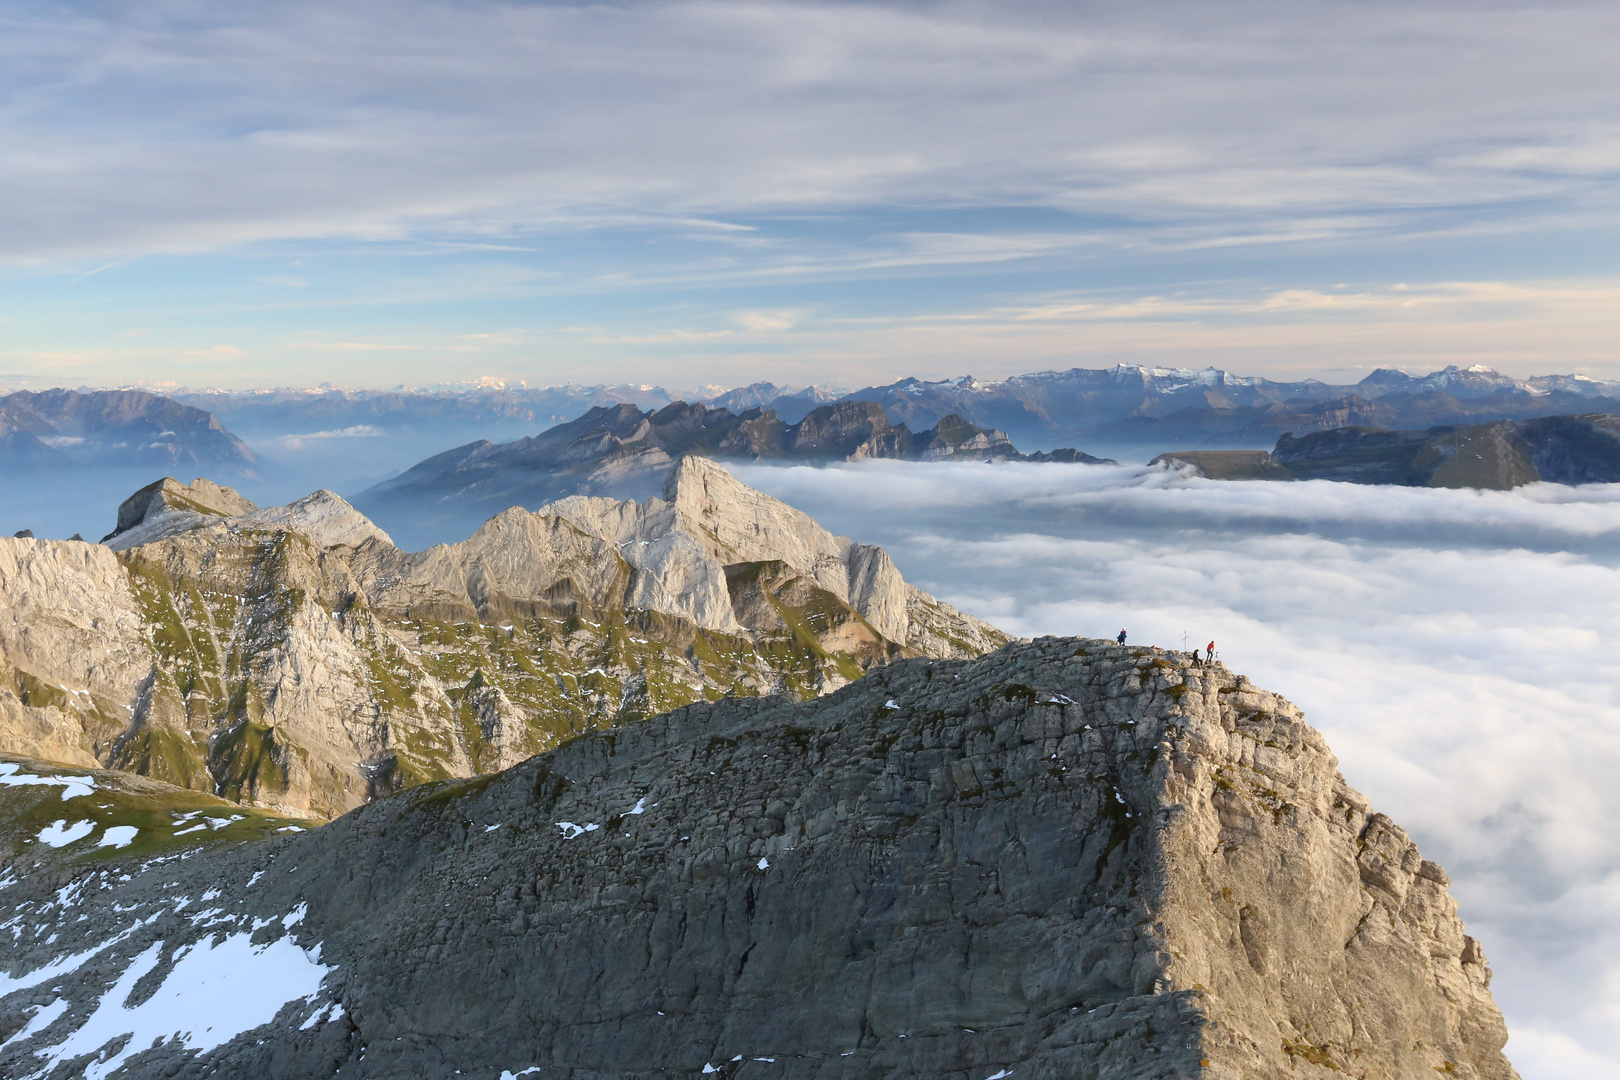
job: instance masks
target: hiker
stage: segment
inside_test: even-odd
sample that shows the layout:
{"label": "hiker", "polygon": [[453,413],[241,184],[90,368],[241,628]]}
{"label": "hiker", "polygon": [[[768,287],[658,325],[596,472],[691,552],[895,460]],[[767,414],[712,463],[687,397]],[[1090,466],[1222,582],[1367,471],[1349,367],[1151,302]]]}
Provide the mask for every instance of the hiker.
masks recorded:
{"label": "hiker", "polygon": [[1199,648],[1195,647],[1192,654],[1192,659],[1195,664],[1200,664]]}
{"label": "hiker", "polygon": [[1127,637],[1126,630],[1122,628],[1119,632],[1116,640],[1119,645],[1124,645]]}
{"label": "hiker", "polygon": [[1215,643],[1212,641],[1207,644],[1205,664],[1213,663],[1215,651]]}

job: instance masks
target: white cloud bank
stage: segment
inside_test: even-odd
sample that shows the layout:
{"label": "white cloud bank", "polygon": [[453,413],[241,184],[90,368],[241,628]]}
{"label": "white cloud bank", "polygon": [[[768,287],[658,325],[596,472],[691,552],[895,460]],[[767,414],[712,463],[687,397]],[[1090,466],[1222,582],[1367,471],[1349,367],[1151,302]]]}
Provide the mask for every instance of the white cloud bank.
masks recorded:
{"label": "white cloud bank", "polygon": [[1445,865],[1471,931],[1482,940],[1497,976],[1493,988],[1510,1022],[1509,1054],[1525,1079],[1620,1078],[1620,884],[1620,591],[1620,485],[1571,488],[1540,484],[1510,493],[1393,489],[1329,483],[1218,483],[1145,468],[880,464],[856,467],[736,470],[747,482],[784,498],[837,531],[886,546],[909,580],[1015,633],[1111,636],[1124,625],[1134,641],[1180,648],[1214,638],[1226,663],[1299,704],[1333,746],[1347,779],[1410,831],[1426,855]]}

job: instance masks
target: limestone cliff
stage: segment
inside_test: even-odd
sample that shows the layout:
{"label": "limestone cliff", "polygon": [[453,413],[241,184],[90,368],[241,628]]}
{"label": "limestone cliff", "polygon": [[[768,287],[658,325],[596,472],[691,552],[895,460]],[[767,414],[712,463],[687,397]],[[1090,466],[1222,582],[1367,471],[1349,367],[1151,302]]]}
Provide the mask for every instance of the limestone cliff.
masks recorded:
{"label": "limestone cliff", "polygon": [[664,498],[637,503],[572,498],[534,513],[513,507],[463,543],[410,554],[335,494],[321,491],[284,507],[258,509],[228,488],[163,480],[126,500],[109,544],[0,539],[0,606],[12,616],[0,630],[0,752],[123,769],[176,785],[299,814],[337,815],[384,791],[507,767],[571,735],[729,694],[823,694],[900,655],[969,656],[1003,644],[1007,636],[906,584],[882,550],[833,536],[804,514],[741,484],[712,462],[689,457],[668,476]]}
{"label": "limestone cliff", "polygon": [[[594,1077],[714,1076],[747,1080],[889,1077],[1274,1080],[1515,1080],[1481,945],[1465,934],[1443,872],[1344,781],[1328,748],[1293,705],[1219,666],[1197,667],[1186,655],[1080,639],[1039,639],[969,661],[899,660],[822,699],[727,699],[584,736],[496,776],[435,784],[368,805],[319,830],[173,857],[198,833],[178,820],[138,857],[97,846],[117,811],[36,787],[3,830],[17,858],[4,876],[18,931],[0,941],[0,1070],[4,1075],[69,1075],[89,1061],[131,1077]],[[199,972],[234,959],[231,1001],[176,998]],[[75,842],[46,849],[47,821],[83,818]]]}

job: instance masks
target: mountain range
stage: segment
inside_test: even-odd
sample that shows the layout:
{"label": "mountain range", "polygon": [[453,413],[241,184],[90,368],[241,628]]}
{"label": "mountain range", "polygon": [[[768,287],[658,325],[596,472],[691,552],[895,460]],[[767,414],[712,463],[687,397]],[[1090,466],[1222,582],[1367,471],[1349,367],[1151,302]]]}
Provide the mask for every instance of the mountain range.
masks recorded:
{"label": "mountain range", "polygon": [[[194,468],[238,485],[259,501],[280,502],[318,486],[350,493],[413,542],[465,536],[506,498],[529,507],[572,491],[654,494],[659,483],[656,456],[692,452],[764,461],[830,460],[871,452],[901,457],[1018,459],[1014,446],[1067,461],[1143,460],[1167,451],[1271,448],[1284,433],[1299,437],[1344,427],[1410,430],[1620,411],[1620,385],[1574,374],[1513,379],[1477,366],[1416,375],[1381,369],[1352,385],[1242,377],[1215,369],[1123,367],[1039,372],[996,381],[907,379],[846,394],[816,387],[793,389],[766,382],[728,390],[705,388],[688,401],[655,386],[478,387],[456,390],[366,390],[176,391],[168,398],[138,390],[17,393],[0,399],[0,502],[13,513],[4,533],[27,528],[40,535],[88,534],[138,475]],[[621,442],[635,434],[614,411],[627,404],[645,418],[665,416],[643,440],[644,456],[587,450],[604,464],[551,461],[556,426],[583,420]],[[832,406],[870,429],[839,454],[802,435],[813,414]],[[417,502],[396,493],[420,484],[429,501]],[[67,466],[76,471],[72,490],[52,479]],[[538,462],[530,477],[518,466],[527,454]]]}
{"label": "mountain range", "polygon": [[0,734],[0,751],[87,766],[110,766],[176,785],[303,816],[333,817],[389,790],[503,768],[573,735],[729,695],[826,693],[897,657],[971,657],[1007,642],[1007,636],[906,583],[882,549],[829,534],[808,516],[743,484],[708,460],[688,455],[668,472],[660,497],[634,502],[573,496],[531,511],[507,508],[462,542],[409,553],[339,496],[322,490],[288,505],[261,509],[227,486],[163,479],[127,499],[105,543],[0,538]]}
{"label": "mountain range", "polygon": [[460,391],[362,390],[180,391],[176,399],[209,411],[249,437],[369,426],[425,431],[440,423],[488,428],[548,426],[576,419],[592,408],[623,403],[656,410],[681,400],[739,413],[759,406],[791,425],[831,401],[873,401],[885,407],[890,421],[922,432],[954,414],[981,428],[998,430],[1027,449],[1045,449],[1067,443],[1115,453],[1122,449],[1164,451],[1181,444],[1269,446],[1285,430],[1299,434],[1347,425],[1407,428],[1611,410],[1605,401],[1620,401],[1620,384],[1579,375],[1549,375],[1517,380],[1481,366],[1451,367],[1424,375],[1379,368],[1355,383],[1272,380],[1220,371],[1120,365],[1113,368],[1036,372],[994,381],[967,376],[933,381],[914,378],[842,392],[815,387],[796,390],[764,382],[715,393],[679,394],[651,385],[534,388],[482,387]]}
{"label": "mountain range", "polygon": [[1620,409],[1620,384],[1574,375],[1553,375],[1517,380],[1483,367],[1451,367],[1423,376],[1381,368],[1351,386],[1312,381],[1286,382],[1239,376],[1218,369],[1190,370],[1121,365],[1115,368],[1042,372],[985,383],[970,377],[930,382],[913,379],[854,391],[849,398],[880,402],[894,421],[923,427],[950,413],[1002,431],[1021,446],[1045,447],[1067,442],[1109,454],[1156,453],[1185,443],[1190,447],[1270,446],[1283,431],[1301,434],[1349,425],[1407,428]]}
{"label": "mountain range", "polygon": [[206,411],[163,396],[139,390],[76,391],[59,389],[38,392],[22,391],[0,396],[0,465],[13,470],[50,471],[88,467],[152,470],[183,468],[211,468],[234,478],[253,478],[256,461],[253,451]]}
{"label": "mountain range", "polygon": [[901,658],[826,696],[709,700],[574,739],[493,775],[431,783],[372,802],[319,829],[128,776],[15,761],[0,764],[0,830],[10,931],[0,937],[0,1075],[298,1080],[308,1077],[629,1078],[683,1076],[738,1080],[916,1077],[1120,1080],[1333,1080],[1350,1077],[1515,1079],[1483,949],[1460,922],[1445,872],[1342,778],[1324,741],[1292,704],[1230,671],[1180,653],[1087,639],[1041,638],[970,659]]}
{"label": "mountain range", "polygon": [[357,508],[410,537],[436,538],[443,533],[455,533],[509,505],[534,507],[572,493],[640,499],[660,489],[674,462],[689,454],[744,461],[786,464],[887,459],[934,461],[1100,461],[1073,449],[1025,456],[1000,431],[982,429],[955,416],[944,417],[930,429],[914,433],[905,425],[892,425],[882,407],[872,402],[847,401],[817,406],[793,424],[756,405],[740,412],[681,401],[646,412],[628,404],[595,407],[580,418],[514,442],[496,445],[484,439],[438,454],[354,497]]}

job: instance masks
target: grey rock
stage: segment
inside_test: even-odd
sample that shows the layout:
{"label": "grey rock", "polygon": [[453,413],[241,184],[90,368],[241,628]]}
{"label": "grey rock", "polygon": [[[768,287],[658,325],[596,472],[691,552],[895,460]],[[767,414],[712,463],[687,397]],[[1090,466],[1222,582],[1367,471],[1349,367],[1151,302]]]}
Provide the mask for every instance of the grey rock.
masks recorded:
{"label": "grey rock", "polygon": [[[319,990],[291,989],[275,1018],[200,1053],[167,1038],[127,1046],[107,1029],[130,1077],[500,1077],[917,1077],[1117,1080],[1377,1077],[1515,1080],[1481,945],[1465,934],[1442,871],[1338,775],[1334,756],[1294,706],[1219,665],[1199,667],[1183,654],[1048,637],[966,661],[901,660],[813,702],[771,698],[706,703],[573,741],[492,777],[435,784],[371,804],[313,832],[158,862],[120,858],[37,874],[16,863],[7,895],[30,932],[0,942],[0,965],[20,989],[0,1001],[0,1035],[14,1035],[47,1005],[62,1015],[0,1049],[0,1074],[22,1075],[48,1062],[139,956],[154,965],[126,1006],[162,993],[178,953],[246,933],[265,951],[288,938],[329,969]],[[199,1002],[198,1027],[218,1013]]]}

